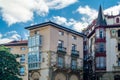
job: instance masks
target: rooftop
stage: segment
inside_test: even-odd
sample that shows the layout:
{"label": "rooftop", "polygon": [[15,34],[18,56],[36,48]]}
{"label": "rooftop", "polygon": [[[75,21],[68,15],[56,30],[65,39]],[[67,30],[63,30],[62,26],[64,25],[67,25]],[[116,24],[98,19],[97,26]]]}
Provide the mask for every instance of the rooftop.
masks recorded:
{"label": "rooftop", "polygon": [[35,25],[24,28],[30,30],[34,29],[47,26],[47,25],[51,25],[52,26],[66,31],[80,36],[83,37],[84,37],[84,34],[81,33],[76,31],[69,28],[67,28],[65,27],[50,21],[48,22],[47,22]]}
{"label": "rooftop", "polygon": [[23,45],[27,45],[28,43],[28,41],[26,40],[23,40],[19,41],[13,41],[5,44],[1,44],[1,45],[8,46],[14,46]]}

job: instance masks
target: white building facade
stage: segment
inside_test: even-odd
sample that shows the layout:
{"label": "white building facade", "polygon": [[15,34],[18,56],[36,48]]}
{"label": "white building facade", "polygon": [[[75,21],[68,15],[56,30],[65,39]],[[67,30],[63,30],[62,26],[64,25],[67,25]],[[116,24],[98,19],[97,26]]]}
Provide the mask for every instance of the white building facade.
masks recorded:
{"label": "white building facade", "polygon": [[91,62],[92,60],[92,67],[93,75],[95,76],[95,80],[120,80],[120,14],[118,15],[112,16],[114,15],[108,16],[109,15],[104,15],[102,11],[102,8],[100,7],[97,19],[94,20],[91,24],[92,25],[89,25],[85,32],[86,36],[87,34],[88,42],[88,53],[89,51],[88,55],[92,57]]}

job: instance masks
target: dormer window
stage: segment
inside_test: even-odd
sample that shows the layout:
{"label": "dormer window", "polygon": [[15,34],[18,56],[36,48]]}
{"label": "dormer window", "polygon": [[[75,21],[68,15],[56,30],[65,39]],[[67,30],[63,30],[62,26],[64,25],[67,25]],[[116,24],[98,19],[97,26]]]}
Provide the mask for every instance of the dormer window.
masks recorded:
{"label": "dormer window", "polygon": [[119,23],[120,22],[119,18],[116,18],[116,23]]}

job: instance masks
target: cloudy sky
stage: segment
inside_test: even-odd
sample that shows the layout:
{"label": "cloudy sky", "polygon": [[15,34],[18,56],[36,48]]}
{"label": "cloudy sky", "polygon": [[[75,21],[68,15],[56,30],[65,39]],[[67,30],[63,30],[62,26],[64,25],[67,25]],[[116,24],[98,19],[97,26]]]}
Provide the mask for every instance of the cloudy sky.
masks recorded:
{"label": "cloudy sky", "polygon": [[31,25],[32,25],[48,21],[50,20],[54,22],[64,26],[75,30],[80,32],[83,28],[87,27],[88,23],[89,25],[91,21],[96,18],[98,11],[100,5],[101,5],[104,11],[104,14],[112,15],[116,15],[120,13],[120,1],[118,0],[0,0],[0,44],[14,40],[27,39],[28,35],[28,31],[23,28],[30,26]]}

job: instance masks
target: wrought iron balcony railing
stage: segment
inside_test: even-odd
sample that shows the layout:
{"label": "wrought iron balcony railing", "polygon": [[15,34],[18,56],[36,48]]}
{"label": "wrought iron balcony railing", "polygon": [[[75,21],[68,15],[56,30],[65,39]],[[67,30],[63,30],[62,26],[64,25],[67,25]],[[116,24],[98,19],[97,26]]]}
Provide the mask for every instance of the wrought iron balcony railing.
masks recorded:
{"label": "wrought iron balcony railing", "polygon": [[75,50],[71,50],[71,56],[74,57],[79,57],[79,51]]}
{"label": "wrought iron balcony railing", "polygon": [[65,55],[66,53],[66,48],[61,46],[58,46],[57,49],[57,53],[59,53]]}

